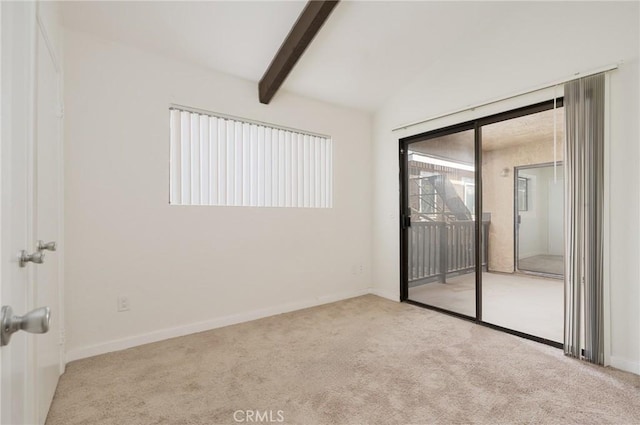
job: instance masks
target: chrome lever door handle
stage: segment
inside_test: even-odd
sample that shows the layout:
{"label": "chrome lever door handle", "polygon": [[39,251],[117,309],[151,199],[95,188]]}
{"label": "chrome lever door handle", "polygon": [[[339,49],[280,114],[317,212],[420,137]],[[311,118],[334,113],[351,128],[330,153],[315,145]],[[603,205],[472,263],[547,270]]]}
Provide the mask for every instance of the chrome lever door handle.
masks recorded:
{"label": "chrome lever door handle", "polygon": [[22,316],[14,316],[11,306],[2,306],[0,317],[0,345],[3,346],[8,344],[13,333],[22,330],[31,333],[44,333],[48,332],[50,323],[50,307],[42,307],[34,310]]}
{"label": "chrome lever door handle", "polygon": [[38,251],[32,254],[27,254],[26,250],[22,250],[19,259],[19,263],[20,267],[25,267],[27,262],[32,262],[38,264],[42,264],[44,261],[44,254],[42,251]]}
{"label": "chrome lever door handle", "polygon": [[45,243],[41,240],[39,240],[37,244],[37,250],[40,251],[47,250],[52,251],[56,251],[57,247],[57,245],[55,241],[53,241]]}

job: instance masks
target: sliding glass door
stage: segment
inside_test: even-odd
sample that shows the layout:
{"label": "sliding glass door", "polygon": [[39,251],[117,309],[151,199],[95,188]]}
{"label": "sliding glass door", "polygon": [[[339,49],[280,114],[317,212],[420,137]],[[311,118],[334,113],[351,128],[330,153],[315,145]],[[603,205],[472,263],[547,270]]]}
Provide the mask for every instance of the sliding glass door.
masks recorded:
{"label": "sliding glass door", "polygon": [[563,330],[564,204],[562,152],[564,118],[560,98],[554,111],[554,101],[543,103],[451,127],[406,138],[400,141],[401,191],[401,240],[402,300],[472,319],[484,324],[557,346],[561,345]]}
{"label": "sliding glass door", "polygon": [[476,317],[476,278],[475,255],[476,250],[475,201],[475,143],[474,128],[464,128],[438,133],[406,144],[406,202],[405,217],[407,244],[407,288],[409,300],[470,317]]}
{"label": "sliding glass door", "polygon": [[564,258],[564,170],[562,165],[563,153],[563,108],[547,109],[480,126],[483,162],[482,177],[483,184],[482,197],[484,215],[491,217],[488,245],[488,268],[482,275],[482,321],[559,344],[563,341],[564,319]]}

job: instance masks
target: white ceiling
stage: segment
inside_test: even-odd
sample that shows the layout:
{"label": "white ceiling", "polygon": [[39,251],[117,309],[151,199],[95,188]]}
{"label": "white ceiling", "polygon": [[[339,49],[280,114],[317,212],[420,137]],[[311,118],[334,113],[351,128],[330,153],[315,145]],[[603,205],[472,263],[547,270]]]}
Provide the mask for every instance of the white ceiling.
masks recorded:
{"label": "white ceiling", "polygon": [[[329,19],[282,86],[284,90],[325,101],[375,112],[398,89],[446,57],[465,54],[465,40],[494,30],[517,6],[501,2],[359,2],[342,1],[334,10]],[[132,45],[257,82],[263,74],[277,50],[304,7],[305,2],[294,1],[222,2],[62,2],[63,24],[68,27]]]}
{"label": "white ceiling", "polygon": [[184,1],[66,1],[60,3],[62,20],[64,26],[169,56],[253,81],[259,80],[304,7],[305,2],[291,1],[258,1],[251,2],[235,1],[198,2]]}

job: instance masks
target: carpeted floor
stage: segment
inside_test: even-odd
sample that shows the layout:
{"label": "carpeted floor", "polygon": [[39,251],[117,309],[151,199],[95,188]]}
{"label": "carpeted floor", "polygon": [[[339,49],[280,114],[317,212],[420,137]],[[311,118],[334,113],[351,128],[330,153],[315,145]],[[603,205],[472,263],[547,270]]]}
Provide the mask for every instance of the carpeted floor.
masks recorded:
{"label": "carpeted floor", "polygon": [[591,365],[564,357],[561,351],[442,314],[370,295],[73,362],[62,377],[47,421],[47,425],[100,424],[230,424],[255,421],[255,414],[245,412],[259,410],[259,418],[293,424],[433,424],[479,423],[490,424],[523,423],[544,424],[640,424],[640,376]]}

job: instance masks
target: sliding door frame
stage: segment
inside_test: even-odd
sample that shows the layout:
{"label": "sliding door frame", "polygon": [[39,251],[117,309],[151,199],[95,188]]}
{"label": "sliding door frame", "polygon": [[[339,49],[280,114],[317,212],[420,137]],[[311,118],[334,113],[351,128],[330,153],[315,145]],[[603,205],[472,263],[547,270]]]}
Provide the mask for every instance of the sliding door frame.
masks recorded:
{"label": "sliding door frame", "polygon": [[[445,136],[465,131],[474,130],[474,135],[477,134],[476,130],[476,125],[474,121],[469,121],[429,132],[407,137],[399,140],[400,178],[400,263],[400,283],[400,287],[401,301],[438,311],[468,320],[475,321],[478,313],[477,290],[476,293],[476,317],[471,316],[415,301],[409,299],[408,294],[408,256],[409,252],[408,241],[408,232],[411,222],[411,214],[408,200],[409,196],[408,185],[404,182],[408,182],[408,156],[409,144]],[[474,149],[475,163],[476,171],[478,166],[477,159],[477,136],[474,136]],[[475,182],[476,186],[478,182],[478,177],[476,172]],[[477,195],[476,198],[476,211],[473,212],[477,214]],[[476,226],[476,235],[477,237],[477,224]],[[476,280],[476,291],[478,285]],[[476,242],[476,252],[477,250],[477,240]]]}
{"label": "sliding door frame", "polygon": [[[480,325],[501,331],[558,348],[563,348],[563,344],[540,337],[482,321],[482,215],[482,127],[488,125],[554,109],[554,105],[558,108],[563,107],[563,97],[554,99],[479,118],[461,123],[399,139],[399,202],[400,218],[399,223],[400,245],[400,301],[443,313],[474,322]],[[408,266],[409,262],[408,229],[411,223],[411,213],[409,207],[408,172],[408,152],[410,144],[469,130],[474,130],[475,196],[475,290],[475,317],[409,299]]]}

